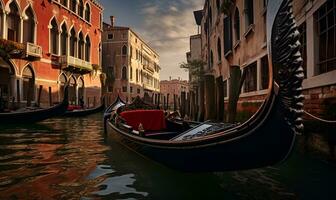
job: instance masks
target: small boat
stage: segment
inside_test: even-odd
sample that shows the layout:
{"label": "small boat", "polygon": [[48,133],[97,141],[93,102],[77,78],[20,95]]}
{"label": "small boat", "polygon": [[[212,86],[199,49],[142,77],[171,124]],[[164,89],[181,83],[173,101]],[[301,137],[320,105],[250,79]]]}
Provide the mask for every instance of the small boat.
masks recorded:
{"label": "small boat", "polygon": [[138,102],[128,105],[118,102],[114,103],[113,107],[105,115],[104,125],[106,134],[137,152],[168,167],[187,172],[206,172],[240,170],[252,169],[271,166],[286,160],[292,151],[295,141],[296,135],[302,133],[303,127],[301,118],[303,105],[302,84],[303,76],[302,61],[300,53],[299,33],[292,13],[290,0],[269,0],[267,11],[267,32],[269,59],[269,74],[270,78],[268,94],[264,103],[253,117],[244,123],[240,124],[231,124],[208,121],[192,126],[186,122],[178,123],[169,123],[176,120],[164,116],[164,111],[148,109]]}
{"label": "small boat", "polygon": [[68,87],[65,87],[64,95],[63,99],[61,103],[55,106],[49,108],[43,109],[39,109],[30,111],[18,112],[0,113],[0,124],[6,125],[7,124],[24,124],[33,123],[45,120],[53,117],[60,116],[66,112],[68,105]]}
{"label": "small boat", "polygon": [[67,110],[64,114],[63,116],[66,117],[84,117],[89,115],[98,113],[104,111],[105,107],[105,101],[103,98],[102,104],[99,106],[95,108],[87,109],[80,109],[76,110],[76,109],[71,111]]}

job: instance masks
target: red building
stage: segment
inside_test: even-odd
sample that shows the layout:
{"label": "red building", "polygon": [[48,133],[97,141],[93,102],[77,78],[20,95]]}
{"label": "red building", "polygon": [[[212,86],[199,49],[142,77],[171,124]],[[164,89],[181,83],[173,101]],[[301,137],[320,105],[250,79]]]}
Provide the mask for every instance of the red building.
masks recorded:
{"label": "red building", "polygon": [[79,99],[83,98],[86,104],[89,102],[92,103],[99,100],[101,93],[100,68],[101,64],[100,41],[101,41],[102,7],[94,0],[34,0],[30,1],[14,0],[0,0],[0,30],[1,46],[5,46],[10,51],[13,47],[12,53],[18,51],[18,55],[10,55],[10,59],[0,58],[0,94],[8,107],[20,105],[31,105],[40,102],[43,106],[59,102],[62,98],[64,85],[68,80],[70,84],[70,104],[78,104]]}

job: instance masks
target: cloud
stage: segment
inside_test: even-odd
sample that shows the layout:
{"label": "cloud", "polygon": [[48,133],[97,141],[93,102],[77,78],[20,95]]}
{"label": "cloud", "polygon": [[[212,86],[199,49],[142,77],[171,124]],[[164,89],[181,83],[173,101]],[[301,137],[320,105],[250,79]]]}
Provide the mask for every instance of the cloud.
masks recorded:
{"label": "cloud", "polygon": [[171,1],[154,1],[144,4],[141,9],[141,13],[143,16],[144,22],[140,28],[139,31],[148,42],[160,55],[160,60],[162,69],[161,76],[162,79],[168,79],[171,75],[173,78],[182,77],[187,80],[188,74],[179,68],[179,64],[185,61],[186,53],[189,49],[189,36],[197,33],[197,27],[194,20],[193,11],[202,8],[204,0],[173,0]]}

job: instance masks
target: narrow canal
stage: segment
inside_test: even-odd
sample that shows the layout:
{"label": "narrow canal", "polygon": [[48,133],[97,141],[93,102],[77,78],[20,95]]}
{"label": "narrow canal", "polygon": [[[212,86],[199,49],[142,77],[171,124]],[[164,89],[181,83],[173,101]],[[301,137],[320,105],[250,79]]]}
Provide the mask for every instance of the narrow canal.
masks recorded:
{"label": "narrow canal", "polygon": [[146,159],[104,136],[101,115],[96,115],[91,117],[82,119],[54,119],[35,125],[24,127],[0,127],[0,199],[80,199],[84,200],[97,199],[193,199],[223,199],[227,200],[236,199],[263,199],[267,200],[274,199],[336,199],[336,168],[312,157],[295,152],[288,161],[278,166],[255,170],[240,172],[191,174],[172,170]]}

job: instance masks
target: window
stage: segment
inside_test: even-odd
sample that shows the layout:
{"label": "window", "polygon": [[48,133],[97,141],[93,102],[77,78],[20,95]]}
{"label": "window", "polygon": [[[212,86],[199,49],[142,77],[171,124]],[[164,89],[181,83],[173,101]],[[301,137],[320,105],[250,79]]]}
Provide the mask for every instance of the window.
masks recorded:
{"label": "window", "polygon": [[58,26],[56,21],[55,18],[51,21],[50,39],[50,50],[52,54],[56,54],[57,56],[58,52],[58,31],[59,33],[58,28]]}
{"label": "window", "polygon": [[22,81],[23,91],[23,100],[28,101],[33,101],[34,99],[35,84],[34,75],[33,71],[30,66],[28,66],[24,68],[22,75],[23,83]]}
{"label": "window", "polygon": [[224,18],[224,55],[227,56],[227,55],[232,49],[232,36],[231,17],[228,16]]}
{"label": "window", "polygon": [[61,28],[61,32],[62,30],[61,35],[61,55],[67,55],[67,41],[68,41],[67,39],[68,35],[67,37],[68,32],[67,34],[67,29],[65,24],[64,22]]}
{"label": "window", "polygon": [[25,12],[26,18],[24,21],[24,32],[23,30],[24,36],[24,43],[28,42],[33,43],[34,43],[35,37],[35,20],[33,11],[31,7],[29,6]]}
{"label": "window", "polygon": [[78,15],[83,18],[84,9],[84,5],[82,0],[79,0],[78,9]]}
{"label": "window", "polygon": [[137,89],[137,93],[140,94],[141,90],[139,89]]}
{"label": "window", "polygon": [[76,33],[74,29],[75,28],[73,28],[70,33],[70,56],[76,57],[76,52],[77,40]]}
{"label": "window", "polygon": [[127,80],[127,69],[125,65],[122,69],[122,78],[123,80]]}
{"label": "window", "polygon": [[221,62],[221,53],[222,55],[221,46],[221,42],[220,38],[218,38],[217,43],[217,48],[218,58],[218,62]]}
{"label": "window", "polygon": [[68,0],[61,0],[61,4],[66,7],[68,6]]}
{"label": "window", "polygon": [[122,55],[125,56],[127,55],[127,46],[125,44],[122,48]]}
{"label": "window", "polygon": [[133,78],[133,68],[131,66],[130,71],[130,80],[134,79]]}
{"label": "window", "polygon": [[322,5],[316,13],[315,16],[317,20],[318,27],[319,47],[319,74],[320,74],[336,70],[336,45],[335,47],[336,41],[336,24],[335,20],[336,6],[336,2],[333,0],[329,0],[324,4]]}
{"label": "window", "polygon": [[130,48],[130,57],[133,58],[133,49],[131,45]]}
{"label": "window", "polygon": [[127,87],[125,86],[122,87],[122,92],[127,92]]}
{"label": "window", "polygon": [[112,40],[114,37],[114,35],[112,34],[108,34],[108,40]]}
{"label": "window", "polygon": [[246,70],[246,75],[244,83],[244,92],[249,92],[256,91],[257,89],[257,62],[255,62],[250,65],[244,68],[246,69],[243,70]]}
{"label": "window", "polygon": [[90,22],[91,14],[89,3],[87,3],[85,7],[85,20],[88,22]]}
{"label": "window", "polygon": [[80,32],[79,36],[78,51],[78,58],[80,59],[84,59],[84,38],[82,32]]}
{"label": "window", "polygon": [[226,79],[223,83],[224,96],[225,97],[223,98],[228,97],[227,83],[227,81]]}
{"label": "window", "polygon": [[236,43],[239,39],[240,41],[240,16],[238,8],[236,8],[235,12],[234,21],[234,25],[235,37]]}
{"label": "window", "polygon": [[89,62],[90,60],[91,46],[91,44],[89,36],[86,37],[85,52],[85,60]]}
{"label": "window", "polygon": [[213,68],[213,52],[211,49],[210,56],[210,69]]}
{"label": "window", "polygon": [[254,11],[253,0],[245,0],[244,7],[245,5],[245,19],[246,31],[249,27],[249,26],[253,24],[254,22]]}
{"label": "window", "polygon": [[267,55],[261,58],[261,88],[259,89],[265,90],[263,89],[268,89],[269,77],[269,70],[268,57]]}
{"label": "window", "polygon": [[306,36],[307,38],[306,33],[306,24],[305,22],[299,27],[300,37],[301,48],[300,50],[303,61],[302,68],[303,66],[304,72],[304,77],[307,78],[307,41]]}
{"label": "window", "polygon": [[140,81],[139,80],[138,72],[139,72],[137,68],[136,71],[136,82]]}
{"label": "window", "polygon": [[8,32],[7,39],[12,41],[19,42],[20,40],[20,16],[19,12],[18,7],[15,1],[14,1],[10,3],[9,7],[10,11],[7,17],[7,22]]}
{"label": "window", "polygon": [[77,0],[70,0],[70,10],[74,12],[75,13],[76,13],[77,7]]}
{"label": "window", "polygon": [[133,87],[130,87],[130,93],[133,93]]}

